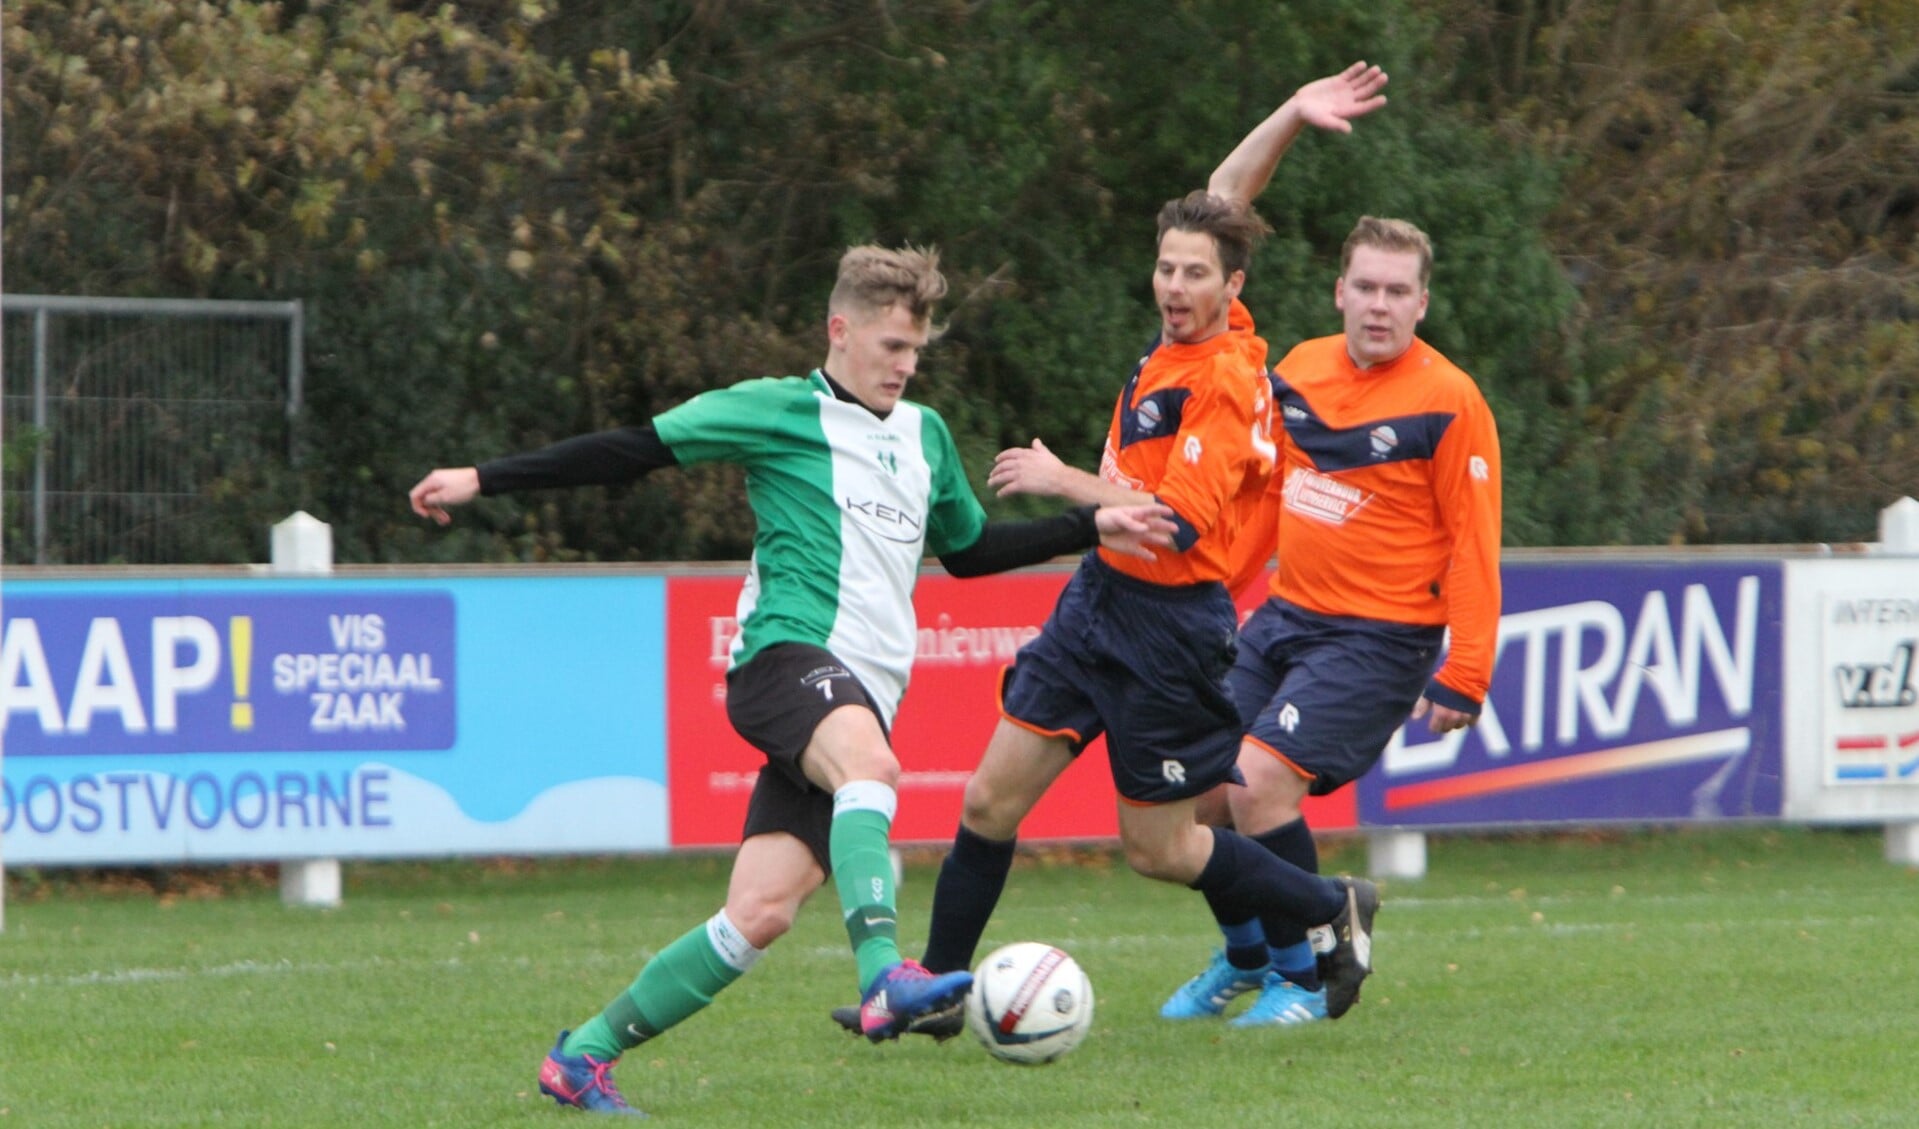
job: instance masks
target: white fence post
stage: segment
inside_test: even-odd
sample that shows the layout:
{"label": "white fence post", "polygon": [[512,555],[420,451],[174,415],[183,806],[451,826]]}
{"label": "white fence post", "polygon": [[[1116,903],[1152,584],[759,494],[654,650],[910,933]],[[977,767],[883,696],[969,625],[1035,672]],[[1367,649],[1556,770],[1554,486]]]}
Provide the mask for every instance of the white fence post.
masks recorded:
{"label": "white fence post", "polygon": [[[330,526],[301,510],[271,528],[271,571],[277,575],[310,575],[331,573],[333,565],[333,546]],[[341,870],[338,858],[283,859],[280,863],[280,886],[282,903],[287,905],[325,908],[338,906],[341,901]]]}
{"label": "white fence post", "polygon": [[1880,552],[1890,555],[1919,555],[1919,501],[1909,496],[1902,498],[1882,509],[1879,516]]}
{"label": "white fence post", "polygon": [[1369,873],[1371,877],[1386,879],[1422,879],[1427,874],[1427,852],[1426,835],[1422,832],[1393,829],[1381,829],[1369,832],[1367,837],[1369,854]]}
{"label": "white fence post", "polygon": [[[1919,556],[1919,502],[1907,495],[1881,510],[1879,517],[1879,552],[1884,555],[1903,556]],[[1919,865],[1919,822],[1887,823],[1885,830],[1885,857],[1889,862],[1906,865]]]}

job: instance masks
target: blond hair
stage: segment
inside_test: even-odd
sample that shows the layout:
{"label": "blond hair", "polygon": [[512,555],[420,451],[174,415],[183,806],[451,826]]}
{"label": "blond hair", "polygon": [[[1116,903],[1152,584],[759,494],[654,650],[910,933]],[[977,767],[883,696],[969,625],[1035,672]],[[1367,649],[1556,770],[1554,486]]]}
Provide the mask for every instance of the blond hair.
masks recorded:
{"label": "blond hair", "polygon": [[851,247],[841,256],[836,284],[829,299],[829,313],[865,318],[897,305],[905,309],[916,323],[924,324],[931,318],[935,304],[947,293],[947,282],[938,268],[939,256],[937,249],[908,245],[895,249],[870,244]]}
{"label": "blond hair", "polygon": [[1361,246],[1369,246],[1391,252],[1414,253],[1419,256],[1419,279],[1422,290],[1429,286],[1434,254],[1432,243],[1428,235],[1409,221],[1362,215],[1345,242],[1342,253],[1341,277],[1349,271],[1355,251]]}

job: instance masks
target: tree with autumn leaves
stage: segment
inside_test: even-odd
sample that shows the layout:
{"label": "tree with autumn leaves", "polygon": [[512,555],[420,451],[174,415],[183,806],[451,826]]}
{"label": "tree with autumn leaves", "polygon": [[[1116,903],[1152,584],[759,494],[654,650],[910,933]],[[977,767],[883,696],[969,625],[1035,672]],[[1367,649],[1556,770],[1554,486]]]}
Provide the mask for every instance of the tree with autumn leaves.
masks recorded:
{"label": "tree with autumn leaves", "polygon": [[1440,248],[1425,336],[1482,380],[1506,445],[1508,542],[1521,546],[1847,540],[1871,537],[1877,509],[1919,485],[1915,214],[1919,207],[1919,15],[1892,3],[1523,0],[1272,3],[975,4],[956,0],[618,3],[197,3],[186,0],[21,0],[4,8],[4,270],[10,292],[306,300],[312,315],[300,465],[233,468],[222,511],[244,535],[210,544],[203,559],[226,559],[295,507],[331,521],[341,561],[667,559],[743,557],[749,533],[726,470],[670,475],[648,489],[492,499],[456,531],[428,533],[395,502],[423,468],[647,417],[705,388],[817,362],[820,306],[840,248],[857,241],[938,243],[954,284],[947,333],[927,359],[914,395],[939,407],[977,468],[999,447],[1037,437],[1084,464],[1095,458],[1114,390],[1155,325],[1147,300],[1153,216],[1300,82],[1362,56],[1389,69],[1392,105],[1349,138],[1302,138],[1261,204],[1276,233],[1255,264],[1247,297],[1274,347],[1337,330],[1330,297],[1339,244],[1359,211],[1415,219]]}

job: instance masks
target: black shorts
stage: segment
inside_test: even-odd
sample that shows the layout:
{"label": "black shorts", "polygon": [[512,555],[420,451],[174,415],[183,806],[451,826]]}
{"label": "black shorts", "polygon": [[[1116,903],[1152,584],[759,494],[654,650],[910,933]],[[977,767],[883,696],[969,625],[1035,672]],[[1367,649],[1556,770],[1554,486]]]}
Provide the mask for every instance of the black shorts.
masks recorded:
{"label": "black shorts", "polygon": [[768,766],[758,774],[743,827],[742,839],[772,832],[787,832],[805,842],[824,871],[831,873],[829,842],[834,797],[805,778],[800,762],[815,730],[829,713],[848,704],[867,707],[886,731],[884,719],[859,680],[826,649],[804,643],[784,643],[772,645],[727,673],[727,714],[736,732],[766,756]]}
{"label": "black shorts", "polygon": [[1249,739],[1282,756],[1310,778],[1309,793],[1323,796],[1364,775],[1377,762],[1395,731],[1404,723],[1428,684],[1444,637],[1444,628],[1315,614],[1274,597],[1257,607],[1241,628],[1238,658],[1229,679]]}

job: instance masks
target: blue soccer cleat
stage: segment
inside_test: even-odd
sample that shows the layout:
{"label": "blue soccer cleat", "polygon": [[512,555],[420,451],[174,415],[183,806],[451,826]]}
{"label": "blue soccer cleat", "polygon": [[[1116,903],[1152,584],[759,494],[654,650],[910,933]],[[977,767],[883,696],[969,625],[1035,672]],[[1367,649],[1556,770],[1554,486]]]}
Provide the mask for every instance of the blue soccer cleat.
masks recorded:
{"label": "blue soccer cleat", "polygon": [[1267,973],[1261,985],[1259,998],[1250,1008],[1230,1021],[1230,1025],[1237,1028],[1299,1025],[1327,1018],[1327,996],[1324,989],[1308,990],[1287,980],[1276,971]]}
{"label": "blue soccer cleat", "polygon": [[1230,965],[1223,951],[1216,951],[1207,968],[1176,990],[1160,1009],[1161,1018],[1178,1020],[1216,1017],[1222,1014],[1229,1003],[1240,995],[1259,988],[1267,972],[1266,968],[1247,970]]}
{"label": "blue soccer cleat", "polygon": [[972,984],[971,972],[959,971],[933,975],[916,960],[904,960],[881,973],[864,994],[859,1011],[860,1028],[865,1037],[874,1042],[894,1039],[911,1027],[915,1020],[930,1013],[946,1011],[963,1001]]}
{"label": "blue soccer cleat", "polygon": [[589,1055],[569,1056],[563,1053],[569,1031],[562,1031],[553,1049],[541,1064],[539,1075],[539,1089],[560,1104],[594,1113],[646,1118],[646,1113],[627,1104],[609,1076],[613,1063],[600,1061]]}

